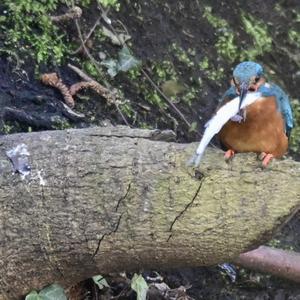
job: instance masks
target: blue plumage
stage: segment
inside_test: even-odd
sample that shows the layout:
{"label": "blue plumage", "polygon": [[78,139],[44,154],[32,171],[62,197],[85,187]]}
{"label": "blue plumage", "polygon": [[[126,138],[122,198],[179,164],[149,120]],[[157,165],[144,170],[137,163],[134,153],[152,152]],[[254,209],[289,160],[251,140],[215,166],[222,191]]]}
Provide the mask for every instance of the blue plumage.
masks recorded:
{"label": "blue plumage", "polygon": [[198,166],[205,149],[213,135],[217,133],[221,144],[226,151],[225,158],[227,160],[231,159],[236,153],[253,152],[259,154],[262,160],[262,166],[266,168],[273,158],[281,158],[287,152],[288,146],[288,137],[293,126],[293,116],[288,96],[280,87],[275,84],[266,82],[262,66],[254,62],[248,61],[240,63],[234,70],[230,88],[225,93],[222,98],[222,103],[215,114],[207,124],[204,134],[198,147],[195,156],[189,161],[189,165]]}
{"label": "blue plumage", "polygon": [[233,72],[233,76],[241,82],[249,82],[249,81],[253,76],[257,76],[259,77],[263,75],[263,70],[262,66],[254,62],[250,61],[246,61],[237,65]]}
{"label": "blue plumage", "polygon": [[277,85],[273,83],[266,83],[259,88],[258,91],[262,92],[263,97],[264,96],[275,96],[277,101],[277,105],[279,110],[282,114],[285,121],[286,130],[286,134],[289,136],[291,131],[293,127],[293,117],[292,110],[290,104],[288,95]]}
{"label": "blue plumage", "polygon": [[[286,133],[288,137],[293,127],[293,117],[288,95],[277,85],[273,83],[265,83],[258,88],[258,92],[261,92],[264,97],[272,96],[276,97],[278,109],[282,114],[285,121]],[[256,77],[261,77],[264,75],[263,68],[258,64],[254,62],[249,61],[240,63],[234,70],[233,73],[234,79],[240,83],[244,83],[249,84],[250,80]],[[222,101],[226,99],[230,100],[238,96],[237,91],[235,86],[231,86],[225,93],[222,98]]]}

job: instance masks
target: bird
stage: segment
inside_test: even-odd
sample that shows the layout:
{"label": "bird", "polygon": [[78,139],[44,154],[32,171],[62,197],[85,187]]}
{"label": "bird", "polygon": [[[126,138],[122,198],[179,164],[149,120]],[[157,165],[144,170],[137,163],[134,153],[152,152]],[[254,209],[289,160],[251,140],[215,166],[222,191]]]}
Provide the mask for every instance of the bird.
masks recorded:
{"label": "bird", "polygon": [[222,148],[225,152],[225,160],[227,161],[233,158],[236,153],[251,152],[257,153],[262,162],[262,167],[267,167],[270,162],[273,158],[280,158],[287,152],[288,146],[288,141],[293,125],[293,115],[288,95],[276,84],[267,81],[263,68],[260,64],[252,61],[245,61],[240,63],[234,68],[230,86],[223,96],[215,114],[205,125],[206,129],[195,154],[188,164],[196,167],[199,165],[205,149],[213,136],[217,133]]}

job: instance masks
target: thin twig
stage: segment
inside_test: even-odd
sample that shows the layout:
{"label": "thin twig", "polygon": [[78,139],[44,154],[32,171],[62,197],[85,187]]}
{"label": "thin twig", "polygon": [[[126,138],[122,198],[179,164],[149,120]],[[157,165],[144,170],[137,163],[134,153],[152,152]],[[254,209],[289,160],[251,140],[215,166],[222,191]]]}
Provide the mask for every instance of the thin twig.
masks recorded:
{"label": "thin twig", "polygon": [[[122,46],[126,45],[126,41],[121,39],[119,35],[116,31],[114,27],[113,27],[111,23],[107,22],[105,23],[108,25],[110,29],[116,37],[118,40],[121,46],[122,44]],[[101,11],[103,17],[104,14],[106,17],[107,13],[103,8],[99,2],[98,3],[98,7]],[[125,31],[128,33],[128,32],[126,29]],[[123,26],[124,28],[126,27],[124,26]]]}
{"label": "thin twig", "polygon": [[[82,46],[85,52],[95,67],[98,73],[100,74],[102,73],[95,58],[91,55],[88,49],[84,43],[83,37],[82,34],[78,21],[75,19],[75,23],[78,33]],[[121,111],[116,102],[114,103],[117,110],[124,122],[127,126],[130,126],[127,120],[124,115]],[[103,80],[107,88],[110,86],[107,81]]]}
{"label": "thin twig", "polygon": [[[117,20],[118,24],[119,22],[123,28],[123,29],[126,34],[126,35],[130,36],[128,31],[126,27],[121,20]],[[121,30],[120,31],[121,33]]]}
{"label": "thin twig", "polygon": [[156,90],[167,102],[176,112],[186,124],[189,127],[191,127],[191,125],[182,113],[175,105],[161,90],[156,84],[150,77],[142,67],[141,70],[141,71],[143,74],[148,80],[151,84]]}
{"label": "thin twig", "polygon": [[[98,64],[97,60],[93,57],[84,43],[83,37],[82,35],[81,28],[80,28],[78,20],[74,20],[81,43],[84,50],[86,54],[93,64],[100,76],[102,73],[102,72],[99,67]],[[108,82],[105,82],[105,85],[109,86]]]}
{"label": "thin twig", "polygon": [[77,67],[69,63],[68,66],[71,69],[80,76],[83,80],[88,81],[94,81],[94,79],[89,76],[80,69]]}
{"label": "thin twig", "polygon": [[[100,23],[100,21],[102,17],[101,15],[96,21],[92,28],[90,29],[89,33],[88,33],[83,41],[84,46],[85,45],[87,41],[88,41],[95,30]],[[81,44],[76,50],[71,53],[74,55],[78,53],[83,49],[83,45]]]}
{"label": "thin twig", "polygon": [[82,89],[91,88],[106,99],[107,100],[109,104],[114,104],[115,106],[117,101],[117,97],[116,93],[105,87],[89,76],[83,72],[83,71],[76,67],[70,64],[67,65],[74,71],[82,78],[86,81],[79,82],[74,84],[70,87],[70,93],[71,95],[75,95],[76,93]]}
{"label": "thin twig", "polygon": [[[175,105],[162,91],[155,83],[145,71],[142,67],[141,70],[142,72],[146,78],[151,84],[155,89],[165,100],[175,111],[190,129],[191,125],[188,120],[187,120],[183,114]],[[121,45],[126,45],[126,42],[121,40],[119,37],[119,36],[114,28],[111,24],[108,24],[111,30],[117,38],[119,41]],[[102,14],[105,13],[105,12],[102,6],[98,3],[99,4],[98,6],[102,13]],[[123,28],[126,28],[124,24],[122,23]],[[128,32],[127,28],[126,31],[127,32]]]}

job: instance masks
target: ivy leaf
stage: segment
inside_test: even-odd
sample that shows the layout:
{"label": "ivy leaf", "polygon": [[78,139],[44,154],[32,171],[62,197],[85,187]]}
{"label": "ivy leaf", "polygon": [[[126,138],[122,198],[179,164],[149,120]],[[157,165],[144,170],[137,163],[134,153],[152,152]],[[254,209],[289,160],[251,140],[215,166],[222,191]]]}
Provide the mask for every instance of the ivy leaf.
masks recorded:
{"label": "ivy leaf", "polygon": [[197,130],[197,122],[192,122],[192,123],[189,129],[189,132],[196,132]]}
{"label": "ivy leaf", "polygon": [[37,291],[33,290],[35,291],[31,291],[25,298],[25,300],[44,300],[41,298],[42,297],[38,295]]}
{"label": "ivy leaf", "polygon": [[146,300],[147,293],[148,289],[148,286],[146,282],[142,276],[143,275],[138,275],[135,273],[131,281],[131,287],[137,294],[137,300]]}
{"label": "ivy leaf", "polygon": [[101,275],[95,275],[97,276],[93,276],[92,278],[94,282],[99,288],[101,290],[106,287],[110,287],[105,278]]}
{"label": "ivy leaf", "polygon": [[56,284],[53,284],[49,286],[40,291],[39,296],[42,297],[37,299],[48,300],[67,300],[64,290],[60,285]]}
{"label": "ivy leaf", "polygon": [[120,50],[119,55],[119,70],[126,72],[127,71],[140,65],[140,61],[138,60],[133,56],[132,56],[128,47],[124,47]]}
{"label": "ivy leaf", "polygon": [[106,59],[108,60],[104,60],[100,63],[103,65],[106,67],[107,67],[107,71],[108,73],[111,77],[115,77],[118,73],[119,71],[118,65],[118,61],[113,59]]}
{"label": "ivy leaf", "polygon": [[117,60],[113,59],[108,59],[101,62],[102,65],[106,66],[108,70],[107,69],[108,74],[112,77],[114,77],[121,71],[125,72],[133,68],[138,67],[141,63],[141,61],[132,56],[128,47],[124,47],[119,51],[118,55],[118,59]]}

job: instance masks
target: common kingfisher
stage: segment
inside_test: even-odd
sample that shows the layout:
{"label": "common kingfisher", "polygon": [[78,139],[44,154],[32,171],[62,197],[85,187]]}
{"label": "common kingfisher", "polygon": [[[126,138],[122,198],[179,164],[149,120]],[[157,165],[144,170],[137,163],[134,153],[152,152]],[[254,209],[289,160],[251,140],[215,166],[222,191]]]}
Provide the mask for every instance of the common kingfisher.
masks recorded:
{"label": "common kingfisher", "polygon": [[233,157],[236,152],[256,152],[262,160],[262,164],[265,168],[273,157],[280,158],[287,152],[289,135],[293,127],[293,117],[289,99],[286,93],[276,84],[267,82],[264,74],[263,67],[258,63],[250,61],[246,61],[239,64],[235,67],[231,81],[231,87],[225,92],[215,116],[207,123],[205,132],[195,155],[190,162],[194,166],[199,165],[201,158],[206,147],[213,135],[217,133],[221,144],[226,151],[225,158],[227,160]]}

